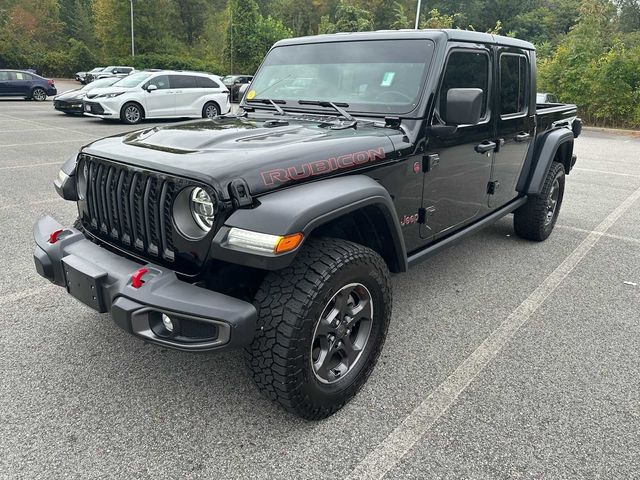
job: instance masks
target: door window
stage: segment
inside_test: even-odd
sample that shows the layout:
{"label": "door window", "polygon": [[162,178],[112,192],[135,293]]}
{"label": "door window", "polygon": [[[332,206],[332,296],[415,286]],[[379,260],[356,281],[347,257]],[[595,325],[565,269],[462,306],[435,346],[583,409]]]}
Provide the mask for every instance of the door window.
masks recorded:
{"label": "door window", "polygon": [[191,75],[171,75],[171,88],[197,88],[196,77]]}
{"label": "door window", "polygon": [[500,57],[500,102],[502,115],[523,114],[527,111],[528,104],[527,100],[528,96],[528,78],[529,70],[526,57],[524,55],[510,54],[502,54]]}
{"label": "door window", "polygon": [[13,72],[1,72],[0,70],[0,81],[7,81],[14,80],[15,78]]}
{"label": "door window", "polygon": [[18,80],[32,80],[33,78],[30,74],[22,72],[17,72],[15,73],[17,81]]}
{"label": "door window", "polygon": [[150,85],[156,85],[157,89],[159,90],[164,89],[168,89],[170,88],[169,83],[169,77],[166,75],[160,75],[153,78],[146,83],[144,87],[145,89]]}
{"label": "door window", "polygon": [[473,51],[461,51],[452,51],[448,59],[438,98],[434,123],[445,123],[441,118],[446,118],[446,105],[447,93],[450,89],[457,88],[480,88],[483,92],[483,96],[481,116],[481,122],[487,120],[489,116],[488,107],[489,77],[489,55],[483,52]]}

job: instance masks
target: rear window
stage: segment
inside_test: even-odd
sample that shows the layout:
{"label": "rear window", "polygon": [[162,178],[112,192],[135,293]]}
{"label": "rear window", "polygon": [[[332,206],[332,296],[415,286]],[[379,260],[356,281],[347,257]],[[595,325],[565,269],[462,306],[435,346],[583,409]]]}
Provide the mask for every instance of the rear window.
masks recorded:
{"label": "rear window", "polygon": [[208,77],[199,76],[195,77],[199,88],[220,88],[220,86],[217,82],[210,78]]}
{"label": "rear window", "polygon": [[500,61],[501,114],[506,115],[523,113],[527,111],[528,77],[529,70],[527,64],[527,60],[524,55],[512,54],[501,54]]}

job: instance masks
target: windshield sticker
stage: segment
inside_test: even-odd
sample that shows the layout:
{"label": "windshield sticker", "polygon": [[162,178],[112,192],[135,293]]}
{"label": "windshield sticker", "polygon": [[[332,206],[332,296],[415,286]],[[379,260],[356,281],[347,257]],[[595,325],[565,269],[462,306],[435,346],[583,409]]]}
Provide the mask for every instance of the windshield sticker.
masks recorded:
{"label": "windshield sticker", "polygon": [[395,76],[395,72],[385,72],[385,73],[382,80],[380,84],[380,86],[384,87],[388,87],[392,85],[393,80]]}
{"label": "windshield sticker", "polygon": [[292,181],[298,181],[313,176],[325,175],[337,170],[351,168],[360,165],[377,161],[385,158],[384,148],[379,148],[356,152],[323,160],[314,161],[285,168],[261,172],[262,179],[265,186],[277,185]]}
{"label": "windshield sticker", "polygon": [[247,99],[249,100],[253,99],[256,95],[256,94],[255,90],[250,90],[247,94]]}

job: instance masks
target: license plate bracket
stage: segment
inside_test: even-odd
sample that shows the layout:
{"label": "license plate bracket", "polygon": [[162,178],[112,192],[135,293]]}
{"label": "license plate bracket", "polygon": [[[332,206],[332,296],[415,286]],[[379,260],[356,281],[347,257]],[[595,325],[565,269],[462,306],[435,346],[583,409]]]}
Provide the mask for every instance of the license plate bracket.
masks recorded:
{"label": "license plate bracket", "polygon": [[99,312],[104,313],[107,311],[103,297],[103,280],[107,278],[107,273],[91,264],[86,262],[74,255],[68,255],[62,259],[63,269],[68,293],[83,303]]}

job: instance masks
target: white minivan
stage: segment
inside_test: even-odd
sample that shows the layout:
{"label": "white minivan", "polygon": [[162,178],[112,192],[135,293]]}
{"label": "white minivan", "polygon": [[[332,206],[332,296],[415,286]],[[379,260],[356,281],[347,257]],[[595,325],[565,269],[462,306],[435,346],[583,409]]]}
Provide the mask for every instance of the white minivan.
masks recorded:
{"label": "white minivan", "polygon": [[194,117],[212,118],[222,113],[230,112],[229,92],[218,77],[206,73],[169,71],[135,73],[117,82],[110,87],[94,89],[83,100],[83,114],[106,119],[118,119],[127,124],[135,124],[146,118],[171,118]]}

